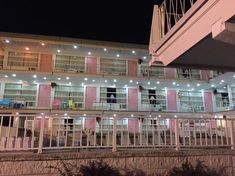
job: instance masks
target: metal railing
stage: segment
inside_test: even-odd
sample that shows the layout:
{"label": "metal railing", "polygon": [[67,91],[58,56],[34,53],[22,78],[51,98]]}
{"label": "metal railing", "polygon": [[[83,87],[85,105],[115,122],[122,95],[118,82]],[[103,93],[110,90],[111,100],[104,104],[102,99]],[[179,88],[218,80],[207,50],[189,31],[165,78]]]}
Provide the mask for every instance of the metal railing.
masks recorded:
{"label": "metal railing", "polygon": [[171,29],[186,13],[195,3],[198,0],[164,0],[160,6],[159,5],[160,13],[160,19],[161,21],[160,26],[162,37],[171,30]]}
{"label": "metal railing", "polygon": [[151,117],[150,116],[142,117],[123,117],[114,115],[113,117],[87,117],[75,116],[53,115],[32,115],[24,114],[20,115],[2,114],[0,116],[1,121],[0,126],[0,151],[34,150],[38,150],[39,154],[44,149],[66,149],[79,148],[81,149],[92,148],[96,149],[107,148],[114,151],[124,148],[166,148],[164,147],[176,149],[184,148],[213,147],[234,147],[234,129],[235,119],[203,118],[175,118],[171,119]]}

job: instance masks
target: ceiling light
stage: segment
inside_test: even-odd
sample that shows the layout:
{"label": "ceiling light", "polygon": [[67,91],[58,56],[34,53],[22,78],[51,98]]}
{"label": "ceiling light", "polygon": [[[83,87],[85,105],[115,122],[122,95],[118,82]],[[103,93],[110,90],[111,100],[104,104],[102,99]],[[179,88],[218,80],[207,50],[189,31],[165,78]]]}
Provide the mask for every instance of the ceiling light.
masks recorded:
{"label": "ceiling light", "polygon": [[158,84],[160,84],[160,81],[155,82]]}
{"label": "ceiling light", "polygon": [[200,85],[200,83],[197,83],[198,88]]}
{"label": "ceiling light", "polygon": [[114,82],[117,82],[116,78],[115,80],[114,78]]}
{"label": "ceiling light", "polygon": [[176,85],[176,82],[172,82],[173,85]]}
{"label": "ceiling light", "polygon": [[177,118],[177,115],[174,115],[174,118]]}
{"label": "ceiling light", "polygon": [[89,50],[88,55],[91,55],[91,52]]}
{"label": "ceiling light", "polygon": [[187,87],[190,87],[190,84],[187,84]]}
{"label": "ceiling light", "polygon": [[107,80],[105,80],[105,83],[107,83]]}
{"label": "ceiling light", "polygon": [[6,78],[9,76],[7,75],[3,76]]}
{"label": "ceiling light", "polygon": [[150,85],[150,82],[146,83],[149,85]]}
{"label": "ceiling light", "polygon": [[179,84],[176,85],[179,86]]}
{"label": "ceiling light", "polygon": [[64,113],[64,116],[67,116],[67,113]]}
{"label": "ceiling light", "polygon": [[134,82],[132,81],[134,80],[130,80],[130,83]]}
{"label": "ceiling light", "polygon": [[66,80],[69,80],[71,78],[67,77],[66,76]]}
{"label": "ceiling light", "polygon": [[59,80],[61,80],[61,78],[56,78]]}
{"label": "ceiling light", "polygon": [[11,42],[7,39],[6,38],[5,43],[9,43]]}
{"label": "ceiling light", "polygon": [[211,87],[215,87],[214,83],[213,85],[212,83]]}
{"label": "ceiling light", "polygon": [[83,115],[86,116],[86,114]]}
{"label": "ceiling light", "polygon": [[16,112],[16,115],[19,115],[19,112]]}
{"label": "ceiling light", "polygon": [[77,46],[75,45],[72,47],[75,49],[77,49]]}
{"label": "ceiling light", "polygon": [[134,117],[133,113],[132,115],[131,113],[131,117]]}
{"label": "ceiling light", "polygon": [[45,43],[41,43],[42,46],[45,46]]}
{"label": "ceiling light", "polygon": [[137,84],[139,84],[138,80],[136,83]]}
{"label": "ceiling light", "polygon": [[158,115],[159,119],[161,116],[162,115]]}
{"label": "ceiling light", "polygon": [[46,78],[48,77],[43,77],[44,80],[48,79]]}
{"label": "ceiling light", "polygon": [[89,78],[84,78],[85,81],[89,80],[87,79]]}
{"label": "ceiling light", "polygon": [[37,75],[33,75],[33,78],[37,78]]}
{"label": "ceiling light", "polygon": [[95,82],[95,80],[92,80],[92,82]]}
{"label": "ceiling light", "polygon": [[58,49],[57,48],[57,52],[60,53],[62,51]]}
{"label": "ceiling light", "polygon": [[233,78],[235,78],[235,75],[233,75]]}
{"label": "ceiling light", "polygon": [[143,55],[143,59],[146,59],[148,57],[144,56]]}
{"label": "ceiling light", "polygon": [[118,55],[117,53],[116,57],[120,57],[119,53]]}
{"label": "ceiling light", "polygon": [[133,49],[132,54],[135,54],[135,51]]}
{"label": "ceiling light", "polygon": [[27,47],[24,49],[28,51],[29,49],[29,47]]}
{"label": "ceiling light", "polygon": [[104,48],[104,51],[107,51],[107,48]]}
{"label": "ceiling light", "polygon": [[12,74],[13,77],[16,77],[16,74]]}
{"label": "ceiling light", "polygon": [[225,80],[221,80],[222,84],[224,81]]}

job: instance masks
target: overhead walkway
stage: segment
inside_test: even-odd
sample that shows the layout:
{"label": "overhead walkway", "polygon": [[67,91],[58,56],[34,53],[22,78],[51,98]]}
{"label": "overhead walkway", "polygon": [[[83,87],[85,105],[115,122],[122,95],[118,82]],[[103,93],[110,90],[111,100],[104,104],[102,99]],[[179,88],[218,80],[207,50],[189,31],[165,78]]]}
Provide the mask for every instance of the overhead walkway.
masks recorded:
{"label": "overhead walkway", "polygon": [[148,63],[151,65],[178,66],[194,67],[204,69],[220,69],[235,70],[235,0],[165,0],[162,5],[154,7],[150,40],[149,50],[152,57],[151,61]]}

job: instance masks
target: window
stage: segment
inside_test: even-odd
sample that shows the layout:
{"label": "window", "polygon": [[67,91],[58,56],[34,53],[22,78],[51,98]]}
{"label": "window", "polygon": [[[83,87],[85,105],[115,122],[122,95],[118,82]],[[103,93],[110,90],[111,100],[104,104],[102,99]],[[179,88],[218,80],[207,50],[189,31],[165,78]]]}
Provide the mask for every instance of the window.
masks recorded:
{"label": "window", "polygon": [[[13,125],[14,117],[10,116],[3,116],[1,117],[0,117],[0,123],[2,123],[2,127],[3,126],[9,127],[9,124],[11,120],[10,128],[11,127],[13,127]],[[3,118],[3,122],[1,122],[2,121]]]}

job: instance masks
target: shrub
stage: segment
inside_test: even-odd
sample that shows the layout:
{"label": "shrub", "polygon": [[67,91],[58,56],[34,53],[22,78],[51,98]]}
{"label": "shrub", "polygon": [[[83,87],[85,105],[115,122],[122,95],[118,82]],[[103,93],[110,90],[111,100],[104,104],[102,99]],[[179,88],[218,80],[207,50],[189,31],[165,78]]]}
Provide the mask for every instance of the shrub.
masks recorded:
{"label": "shrub", "polygon": [[186,160],[187,161],[183,163],[181,167],[175,167],[170,170],[167,175],[170,176],[226,176],[225,169],[225,168],[216,169],[214,168],[210,168],[205,165],[204,165],[202,161],[197,161],[197,163],[195,167],[193,167],[191,163]]}

